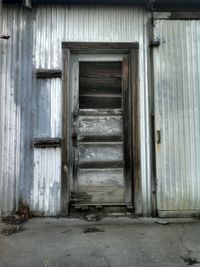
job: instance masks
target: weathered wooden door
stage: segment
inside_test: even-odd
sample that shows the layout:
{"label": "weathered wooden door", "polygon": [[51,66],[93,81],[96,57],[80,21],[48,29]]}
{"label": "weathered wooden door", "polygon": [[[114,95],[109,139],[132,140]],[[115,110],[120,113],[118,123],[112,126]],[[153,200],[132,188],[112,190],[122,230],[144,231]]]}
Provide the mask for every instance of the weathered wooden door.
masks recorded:
{"label": "weathered wooden door", "polygon": [[74,93],[72,99],[72,122],[73,166],[73,186],[71,196],[71,203],[77,205],[131,205],[132,201],[132,191],[130,155],[131,141],[129,119],[130,104],[128,74],[128,57],[122,57],[121,60],[107,61],[100,60],[84,61],[84,56],[81,61],[74,60],[72,84]]}

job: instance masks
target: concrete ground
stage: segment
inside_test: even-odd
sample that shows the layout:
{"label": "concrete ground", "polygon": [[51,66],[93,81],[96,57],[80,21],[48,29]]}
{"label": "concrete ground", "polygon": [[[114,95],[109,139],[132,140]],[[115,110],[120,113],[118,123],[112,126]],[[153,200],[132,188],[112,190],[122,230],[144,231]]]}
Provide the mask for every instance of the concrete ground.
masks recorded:
{"label": "concrete ground", "polygon": [[[48,218],[39,218],[30,220],[24,226],[24,231],[7,236],[0,233],[0,267],[30,266],[59,267],[69,267],[74,266],[87,267],[107,267],[150,266],[178,266],[182,267],[190,265],[199,266],[200,256],[200,221],[189,219],[170,219],[168,225],[163,225],[155,223],[156,219],[144,218],[137,219],[125,218],[105,218],[96,222],[89,222],[79,219],[62,218],[58,219]],[[94,232],[84,233],[90,227],[95,227],[101,232]],[[7,227],[5,224],[0,224],[0,229]]]}

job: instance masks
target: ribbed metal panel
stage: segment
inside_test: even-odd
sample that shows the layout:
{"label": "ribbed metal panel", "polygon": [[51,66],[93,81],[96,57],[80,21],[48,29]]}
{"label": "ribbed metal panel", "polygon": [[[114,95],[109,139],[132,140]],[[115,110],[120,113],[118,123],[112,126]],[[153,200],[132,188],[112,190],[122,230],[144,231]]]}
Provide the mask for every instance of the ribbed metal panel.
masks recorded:
{"label": "ribbed metal panel", "polygon": [[150,173],[149,154],[148,103],[147,76],[147,51],[148,47],[147,32],[147,25],[148,13],[139,8],[129,7],[63,7],[47,7],[49,6],[36,8],[36,18],[34,22],[34,64],[35,68],[43,68],[47,69],[62,68],[62,56],[61,41],[93,42],[139,42],[140,47],[139,58],[140,92],[140,115],[141,123],[142,171],[142,214],[148,214],[151,212],[150,197]]}
{"label": "ribbed metal panel", "polygon": [[158,48],[154,48],[154,65],[155,87],[155,110],[156,130],[161,130],[161,144],[157,144],[156,151],[157,158],[158,210],[162,211],[166,210],[173,211],[193,210],[200,209],[200,111],[200,21],[177,21],[157,20],[155,23],[155,38],[161,40],[161,44]]}
{"label": "ribbed metal panel", "polygon": [[[0,213],[6,214],[17,208],[19,196],[26,199],[29,187],[29,183],[31,183],[31,173],[29,172],[31,165],[25,170],[24,167],[27,161],[29,162],[31,155],[30,150],[30,144],[27,144],[27,139],[30,134],[31,114],[30,94],[31,90],[31,61],[32,47],[31,43],[32,37],[32,27],[30,28],[31,17],[28,11],[20,9],[7,8],[9,9],[3,9],[0,18],[0,34],[10,36],[9,40],[0,39],[0,111],[0,196]],[[27,110],[27,106],[29,106],[30,110]],[[29,180],[27,182],[27,176]]]}
{"label": "ribbed metal panel", "polygon": [[61,137],[61,126],[62,110],[61,112],[62,97],[61,78],[54,78],[52,79],[37,79],[34,92],[35,97],[34,106],[35,106],[34,110],[35,126],[34,128],[35,132],[34,134],[35,138],[42,137]]}
{"label": "ribbed metal panel", "polygon": [[145,26],[148,15],[142,9],[130,7],[81,7],[51,7],[39,7],[36,9],[35,34],[34,40],[35,62],[35,68],[62,68],[61,41],[94,42],[140,42],[140,47],[143,55],[143,49],[147,44],[145,41]]}
{"label": "ribbed metal panel", "polygon": [[57,215],[60,209],[60,191],[61,161],[61,153],[60,148],[50,148],[38,149],[38,148],[34,150],[34,178],[33,189],[31,193],[31,210],[40,215],[52,216]]}

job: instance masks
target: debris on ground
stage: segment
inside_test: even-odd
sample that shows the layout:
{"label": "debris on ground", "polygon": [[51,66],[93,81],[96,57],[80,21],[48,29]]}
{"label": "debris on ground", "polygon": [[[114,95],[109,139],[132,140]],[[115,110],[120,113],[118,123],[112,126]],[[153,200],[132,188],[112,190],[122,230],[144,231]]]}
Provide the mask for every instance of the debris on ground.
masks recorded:
{"label": "debris on ground", "polygon": [[192,218],[196,220],[200,220],[200,213],[194,213],[192,216]]}
{"label": "debris on ground", "polygon": [[14,215],[10,216],[5,216],[1,218],[2,222],[8,225],[19,225],[25,222],[26,220],[28,220],[23,217],[21,217],[17,215]]}
{"label": "debris on ground", "polygon": [[169,221],[163,220],[157,220],[155,223],[163,225],[168,225],[169,223]]}
{"label": "debris on ground", "polygon": [[185,263],[186,261],[187,265],[192,265],[200,263],[196,258],[192,258],[189,256],[182,257],[184,256],[180,257],[184,260]]}
{"label": "debris on ground", "polygon": [[21,225],[18,225],[10,227],[5,228],[0,232],[3,234],[9,236],[15,233],[16,233],[26,230],[24,229],[23,228],[24,224],[19,224]]}
{"label": "debris on ground", "polygon": [[61,233],[67,233],[73,231],[71,230],[66,230]]}
{"label": "debris on ground", "polygon": [[102,219],[102,216],[98,214],[89,214],[85,216],[85,219],[88,221],[98,221]]}
{"label": "debris on ground", "polygon": [[21,198],[19,200],[19,209],[17,213],[20,217],[22,219],[25,221],[29,219],[30,217],[31,219],[31,215],[29,206],[27,202]]}
{"label": "debris on ground", "polygon": [[104,232],[104,230],[102,229],[100,229],[96,227],[88,227],[90,228],[86,228],[84,231],[84,233],[89,233],[100,232]]}

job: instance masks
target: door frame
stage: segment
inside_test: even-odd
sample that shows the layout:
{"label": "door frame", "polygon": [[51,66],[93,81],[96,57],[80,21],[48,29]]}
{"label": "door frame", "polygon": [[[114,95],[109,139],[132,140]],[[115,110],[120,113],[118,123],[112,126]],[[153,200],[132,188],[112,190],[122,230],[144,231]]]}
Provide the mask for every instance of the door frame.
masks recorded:
{"label": "door frame", "polygon": [[61,205],[60,207],[61,215],[65,216],[68,215],[70,198],[70,183],[71,181],[73,164],[71,154],[72,145],[71,120],[70,89],[70,54],[123,54],[128,55],[129,66],[128,73],[130,74],[127,83],[122,86],[125,87],[129,87],[128,94],[129,92],[130,100],[128,122],[124,128],[128,127],[128,131],[131,136],[129,146],[125,146],[128,148],[128,154],[131,159],[132,163],[130,167],[132,179],[132,191],[133,197],[132,197],[135,214],[141,214],[141,155],[140,132],[139,109],[139,97],[138,74],[138,59],[139,43],[118,43],[72,42],[62,42],[63,62],[62,89],[62,127],[61,158]]}

